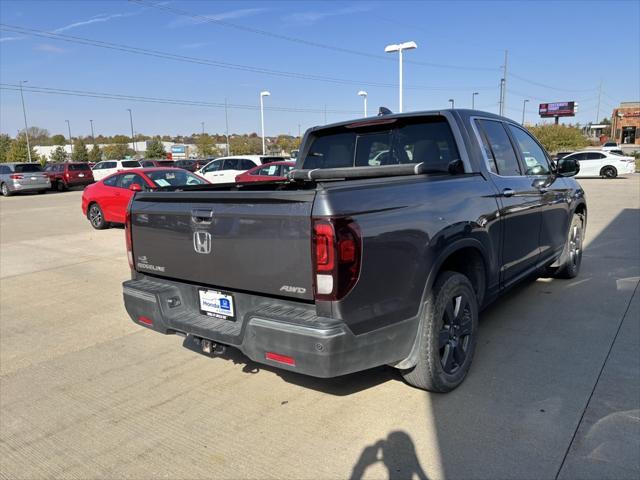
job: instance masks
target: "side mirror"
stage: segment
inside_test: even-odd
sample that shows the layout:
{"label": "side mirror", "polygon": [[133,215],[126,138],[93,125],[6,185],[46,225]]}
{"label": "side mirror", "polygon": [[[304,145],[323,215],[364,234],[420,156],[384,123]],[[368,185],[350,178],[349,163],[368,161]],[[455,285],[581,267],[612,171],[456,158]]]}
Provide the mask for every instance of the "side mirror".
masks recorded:
{"label": "side mirror", "polygon": [[143,190],[142,186],[136,183],[134,183],[129,186],[129,190],[135,192],[139,192]]}
{"label": "side mirror", "polygon": [[570,158],[562,158],[557,163],[557,175],[560,177],[570,177],[574,176],[578,174],[580,170],[580,165],[578,160]]}

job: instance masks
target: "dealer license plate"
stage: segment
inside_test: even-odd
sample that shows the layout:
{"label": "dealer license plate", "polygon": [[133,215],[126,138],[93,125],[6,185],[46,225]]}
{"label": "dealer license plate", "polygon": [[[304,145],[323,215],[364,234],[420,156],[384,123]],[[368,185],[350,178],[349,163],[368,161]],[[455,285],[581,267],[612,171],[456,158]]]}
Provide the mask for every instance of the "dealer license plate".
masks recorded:
{"label": "dealer license plate", "polygon": [[200,309],[201,313],[218,318],[233,320],[235,319],[234,300],[232,294],[214,290],[199,289],[199,293]]}

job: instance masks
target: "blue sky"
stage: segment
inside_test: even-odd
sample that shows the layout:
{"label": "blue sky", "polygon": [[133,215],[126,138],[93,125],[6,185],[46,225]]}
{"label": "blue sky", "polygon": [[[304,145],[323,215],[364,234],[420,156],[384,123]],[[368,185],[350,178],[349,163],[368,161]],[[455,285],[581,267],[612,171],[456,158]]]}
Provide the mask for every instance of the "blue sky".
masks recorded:
{"label": "blue sky", "polygon": [[[553,1],[520,2],[246,1],[27,1],[1,0],[0,9],[2,24],[101,41],[193,59],[187,62],[0,30],[0,83],[10,85],[26,79],[28,86],[223,104],[228,98],[230,132],[259,132],[258,92],[267,89],[273,94],[266,99],[265,121],[267,134],[293,133],[321,123],[330,122],[359,117],[362,110],[361,88],[368,92],[370,114],[381,104],[397,111],[397,56],[383,53],[386,44],[415,40],[419,49],[406,53],[404,111],[447,108],[452,97],[457,107],[470,107],[472,92],[477,91],[476,107],[497,113],[498,88],[505,49],[509,49],[507,115],[520,121],[524,98],[529,98],[527,121],[537,122],[537,103],[570,100],[580,101],[579,122],[595,121],[599,81],[603,82],[600,117],[608,116],[619,101],[640,101],[640,1],[605,2]],[[24,92],[29,124],[66,134],[65,120],[70,120],[73,135],[90,135],[90,118],[99,134],[129,133],[128,107],[133,110],[135,131],[147,134],[187,134],[200,131],[202,121],[208,133],[225,132],[224,109],[199,105],[180,105]],[[0,91],[0,131],[14,135],[23,124],[19,92],[4,89]],[[276,71],[277,75],[255,72],[255,68]],[[190,16],[179,15],[175,10],[187,12]]]}

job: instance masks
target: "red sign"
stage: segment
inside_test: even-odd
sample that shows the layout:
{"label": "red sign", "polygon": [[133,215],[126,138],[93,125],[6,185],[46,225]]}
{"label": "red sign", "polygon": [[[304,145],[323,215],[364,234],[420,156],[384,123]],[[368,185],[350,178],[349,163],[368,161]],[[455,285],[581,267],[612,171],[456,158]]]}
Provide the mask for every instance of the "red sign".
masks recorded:
{"label": "red sign", "polygon": [[572,102],[563,102],[547,103],[543,103],[539,105],[539,114],[542,118],[546,117],[575,116],[575,102],[571,101]]}

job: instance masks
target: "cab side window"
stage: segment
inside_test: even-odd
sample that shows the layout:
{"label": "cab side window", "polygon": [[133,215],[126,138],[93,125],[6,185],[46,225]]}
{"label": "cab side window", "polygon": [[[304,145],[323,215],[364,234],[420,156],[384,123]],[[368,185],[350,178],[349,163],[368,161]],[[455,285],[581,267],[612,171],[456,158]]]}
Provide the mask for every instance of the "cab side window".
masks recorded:
{"label": "cab side window", "polygon": [[127,174],[123,174],[119,176],[121,180],[120,181],[118,186],[122,188],[128,189],[132,184],[137,184],[144,188],[147,186],[144,180],[139,175],[132,173]]}
{"label": "cab side window", "polygon": [[[486,138],[482,140],[486,142],[485,149],[491,152],[491,156],[488,156],[491,170],[495,168],[498,174],[502,176],[519,176],[522,174],[518,160],[508,135],[502,123],[498,121],[488,120],[478,120],[477,123]],[[491,168],[491,162],[495,164]]]}
{"label": "cab side window", "polygon": [[545,152],[529,134],[523,130],[513,125],[507,125],[512,134],[516,142],[516,146],[519,150],[525,165],[525,175],[547,175],[551,172]]}

